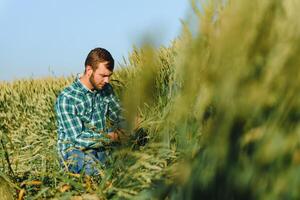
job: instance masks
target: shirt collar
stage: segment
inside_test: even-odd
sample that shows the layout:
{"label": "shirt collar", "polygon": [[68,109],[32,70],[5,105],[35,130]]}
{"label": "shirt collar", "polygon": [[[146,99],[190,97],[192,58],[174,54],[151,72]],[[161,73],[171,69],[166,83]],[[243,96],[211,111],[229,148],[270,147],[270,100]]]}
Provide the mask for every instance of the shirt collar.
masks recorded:
{"label": "shirt collar", "polygon": [[80,81],[80,76],[81,78],[82,74],[77,74],[77,75],[74,82],[75,82],[76,86],[82,91],[85,93],[90,93],[94,94],[98,92],[96,91],[97,90],[93,91],[88,88]]}

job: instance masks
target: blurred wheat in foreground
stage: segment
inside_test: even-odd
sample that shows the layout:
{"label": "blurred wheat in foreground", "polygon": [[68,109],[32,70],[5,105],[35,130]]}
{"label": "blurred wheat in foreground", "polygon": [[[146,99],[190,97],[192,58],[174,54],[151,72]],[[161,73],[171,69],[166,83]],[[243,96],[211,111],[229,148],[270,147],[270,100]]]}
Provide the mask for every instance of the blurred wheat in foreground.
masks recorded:
{"label": "blurred wheat in foreground", "polygon": [[75,78],[48,78],[36,80],[20,80],[9,83],[4,82],[0,84],[0,122],[1,156],[0,193],[8,191],[6,199],[16,198],[25,199],[84,199],[88,195],[100,199],[270,199],[300,199],[300,63],[300,1],[293,0],[240,1],[236,0],[220,1],[215,0],[206,2],[191,1],[199,23],[191,25],[198,28],[196,33],[189,30],[188,22],[184,23],[181,36],[172,42],[169,47],[153,48],[148,43],[139,49],[135,48],[122,68],[115,72],[112,83],[123,104],[129,126],[127,132],[129,139],[114,154],[110,162],[111,167],[103,171],[98,181],[90,180],[85,177],[69,174],[60,169],[56,152],[56,129],[53,105],[60,90],[71,82]]}

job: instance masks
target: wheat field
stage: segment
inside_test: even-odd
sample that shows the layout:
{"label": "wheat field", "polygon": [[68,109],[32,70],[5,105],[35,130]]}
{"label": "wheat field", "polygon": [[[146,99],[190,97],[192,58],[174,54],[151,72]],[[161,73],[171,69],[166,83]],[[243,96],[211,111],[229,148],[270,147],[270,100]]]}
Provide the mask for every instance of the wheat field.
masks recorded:
{"label": "wheat field", "polygon": [[129,137],[120,148],[115,151],[110,161],[111,167],[104,170],[97,181],[91,181],[82,176],[75,176],[60,169],[56,152],[56,139],[57,135],[54,111],[54,103],[57,96],[62,89],[73,81],[74,76],[19,80],[0,83],[0,137],[1,141],[0,194],[6,192],[8,199],[65,199],[166,199],[300,199],[300,67],[300,25],[299,16],[300,2],[293,0],[239,1],[235,0],[221,1],[196,1],[190,1],[198,22],[184,22],[181,35],[167,47],[154,48],[146,42],[142,47],[134,49],[124,64],[113,75],[112,84],[124,107],[126,119],[129,125],[126,131]]}

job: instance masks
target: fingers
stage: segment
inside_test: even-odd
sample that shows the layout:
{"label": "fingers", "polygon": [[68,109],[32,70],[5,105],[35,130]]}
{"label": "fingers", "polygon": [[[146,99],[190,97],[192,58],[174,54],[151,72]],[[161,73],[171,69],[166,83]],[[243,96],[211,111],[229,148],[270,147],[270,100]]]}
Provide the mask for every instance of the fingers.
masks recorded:
{"label": "fingers", "polygon": [[112,141],[118,141],[118,137],[119,138],[117,133],[113,132],[109,132],[111,133],[108,133],[108,135]]}

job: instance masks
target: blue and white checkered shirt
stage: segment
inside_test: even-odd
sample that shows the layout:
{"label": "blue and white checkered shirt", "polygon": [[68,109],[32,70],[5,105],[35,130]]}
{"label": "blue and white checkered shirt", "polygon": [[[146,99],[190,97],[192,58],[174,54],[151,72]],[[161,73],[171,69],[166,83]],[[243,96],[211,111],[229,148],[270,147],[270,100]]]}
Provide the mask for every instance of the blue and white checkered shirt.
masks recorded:
{"label": "blue and white checkered shirt", "polygon": [[57,117],[58,127],[58,151],[64,156],[66,152],[75,148],[83,150],[93,148],[101,148],[112,141],[107,137],[107,133],[116,129],[119,128],[122,120],[121,115],[121,108],[118,100],[116,97],[110,84],[106,84],[103,89],[96,91],[91,91],[79,81],[79,76],[73,83],[62,91],[58,97],[55,105],[55,109]]}

